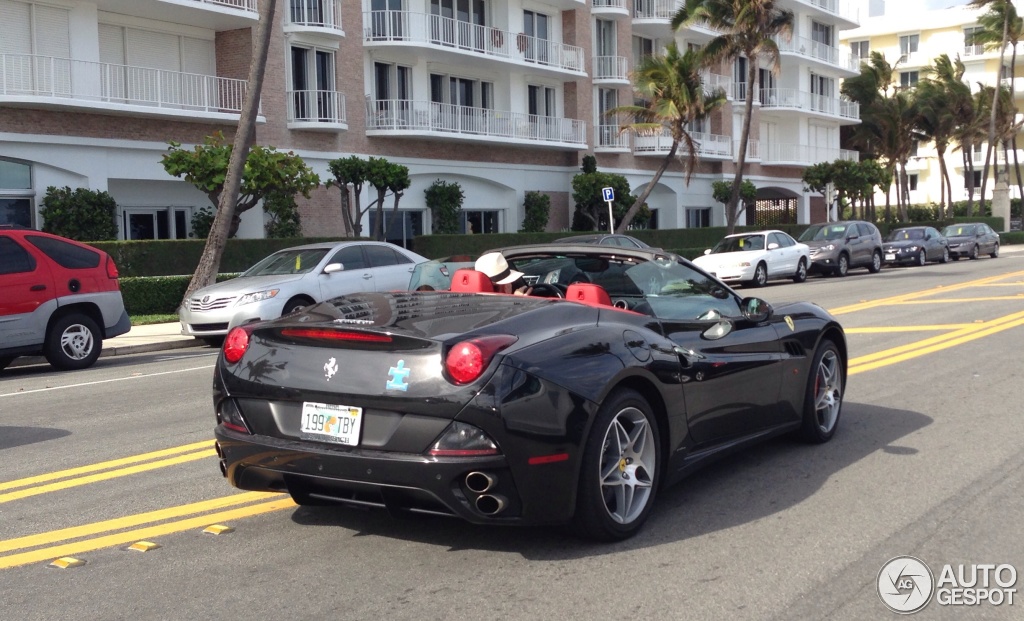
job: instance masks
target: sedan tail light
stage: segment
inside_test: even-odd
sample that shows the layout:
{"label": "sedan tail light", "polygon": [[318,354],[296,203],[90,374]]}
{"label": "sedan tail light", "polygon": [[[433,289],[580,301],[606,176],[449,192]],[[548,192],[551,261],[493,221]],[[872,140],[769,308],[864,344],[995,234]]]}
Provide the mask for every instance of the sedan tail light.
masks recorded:
{"label": "sedan tail light", "polygon": [[460,385],[469,383],[479,378],[490,363],[494,355],[517,341],[517,337],[510,335],[488,335],[460,342],[450,349],[445,359],[445,369],[452,382]]}

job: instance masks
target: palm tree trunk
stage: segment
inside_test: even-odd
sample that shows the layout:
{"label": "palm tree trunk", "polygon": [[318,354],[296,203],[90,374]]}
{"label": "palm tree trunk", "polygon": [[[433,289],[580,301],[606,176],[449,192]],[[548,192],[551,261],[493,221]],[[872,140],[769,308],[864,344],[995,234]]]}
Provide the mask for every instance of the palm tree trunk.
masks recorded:
{"label": "palm tree trunk", "polygon": [[995,152],[996,144],[995,127],[999,105],[1002,75],[1007,44],[1010,12],[1004,8],[1004,18],[1003,31],[1000,52],[1000,61],[998,66],[997,77],[994,87],[989,124],[989,140],[983,172],[981,194],[979,200],[979,212],[984,213],[985,196],[987,183],[990,156]]}
{"label": "palm tree trunk", "polygon": [[651,180],[621,220],[619,227],[616,228],[616,233],[621,234],[625,234],[628,225],[645,202],[663,174],[675,157],[678,148],[679,142],[674,140],[669,152],[658,169],[656,171]]}
{"label": "palm tree trunk", "polygon": [[937,148],[937,153],[939,161],[940,171],[940,186],[941,186],[939,210],[937,216],[939,220],[944,220],[947,200],[952,201],[951,195],[947,190],[949,185],[948,170],[944,159],[945,151],[945,145],[941,148]]}
{"label": "palm tree trunk", "polygon": [[727,228],[727,234],[733,234],[738,216],[738,205],[746,158],[746,153],[750,134],[757,64],[756,55],[747,55],[748,64],[747,89],[745,100],[743,124],[740,143],[736,163],[736,171],[729,201],[726,206]]}
{"label": "palm tree trunk", "polygon": [[974,205],[973,194],[975,187],[974,183],[973,148],[973,144],[968,144],[964,150],[964,156],[965,168],[967,179],[967,188],[968,194],[966,216],[971,218],[973,215]]}
{"label": "palm tree trunk", "polygon": [[219,204],[198,265],[182,299],[183,305],[194,292],[213,283],[216,277],[228,235],[236,216],[235,211],[245,165],[251,144],[255,141],[256,121],[276,8],[277,0],[262,0],[263,8],[260,14],[250,67],[244,103],[241,111]]}

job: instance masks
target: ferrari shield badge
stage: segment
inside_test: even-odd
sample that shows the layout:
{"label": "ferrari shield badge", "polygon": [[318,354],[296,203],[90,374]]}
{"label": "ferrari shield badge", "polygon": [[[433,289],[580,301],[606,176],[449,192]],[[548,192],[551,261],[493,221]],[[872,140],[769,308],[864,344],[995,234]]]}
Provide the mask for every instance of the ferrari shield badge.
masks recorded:
{"label": "ferrari shield badge", "polygon": [[328,381],[337,373],[339,367],[335,358],[332,356],[324,366],[325,376]]}
{"label": "ferrari shield badge", "polygon": [[791,331],[795,331],[795,325],[793,320],[791,316],[787,315],[783,318],[786,324]]}
{"label": "ferrari shield badge", "polygon": [[399,360],[396,366],[390,367],[389,372],[389,379],[386,384],[386,389],[393,390],[407,391],[409,386],[407,382],[411,371],[405,367],[404,360]]}

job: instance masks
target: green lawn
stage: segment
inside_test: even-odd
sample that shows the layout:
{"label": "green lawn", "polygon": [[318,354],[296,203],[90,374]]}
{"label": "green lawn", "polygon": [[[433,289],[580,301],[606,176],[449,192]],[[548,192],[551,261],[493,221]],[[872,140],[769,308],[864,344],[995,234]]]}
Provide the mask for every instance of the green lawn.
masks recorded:
{"label": "green lawn", "polygon": [[134,315],[130,316],[131,322],[133,326],[161,323],[174,322],[178,321],[178,314],[150,314],[148,315]]}

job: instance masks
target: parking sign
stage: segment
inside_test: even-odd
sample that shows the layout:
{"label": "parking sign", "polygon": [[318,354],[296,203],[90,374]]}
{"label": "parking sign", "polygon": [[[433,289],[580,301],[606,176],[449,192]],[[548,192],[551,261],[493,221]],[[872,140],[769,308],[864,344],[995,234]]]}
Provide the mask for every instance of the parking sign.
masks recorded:
{"label": "parking sign", "polygon": [[603,201],[614,201],[614,188],[610,187],[602,188]]}

